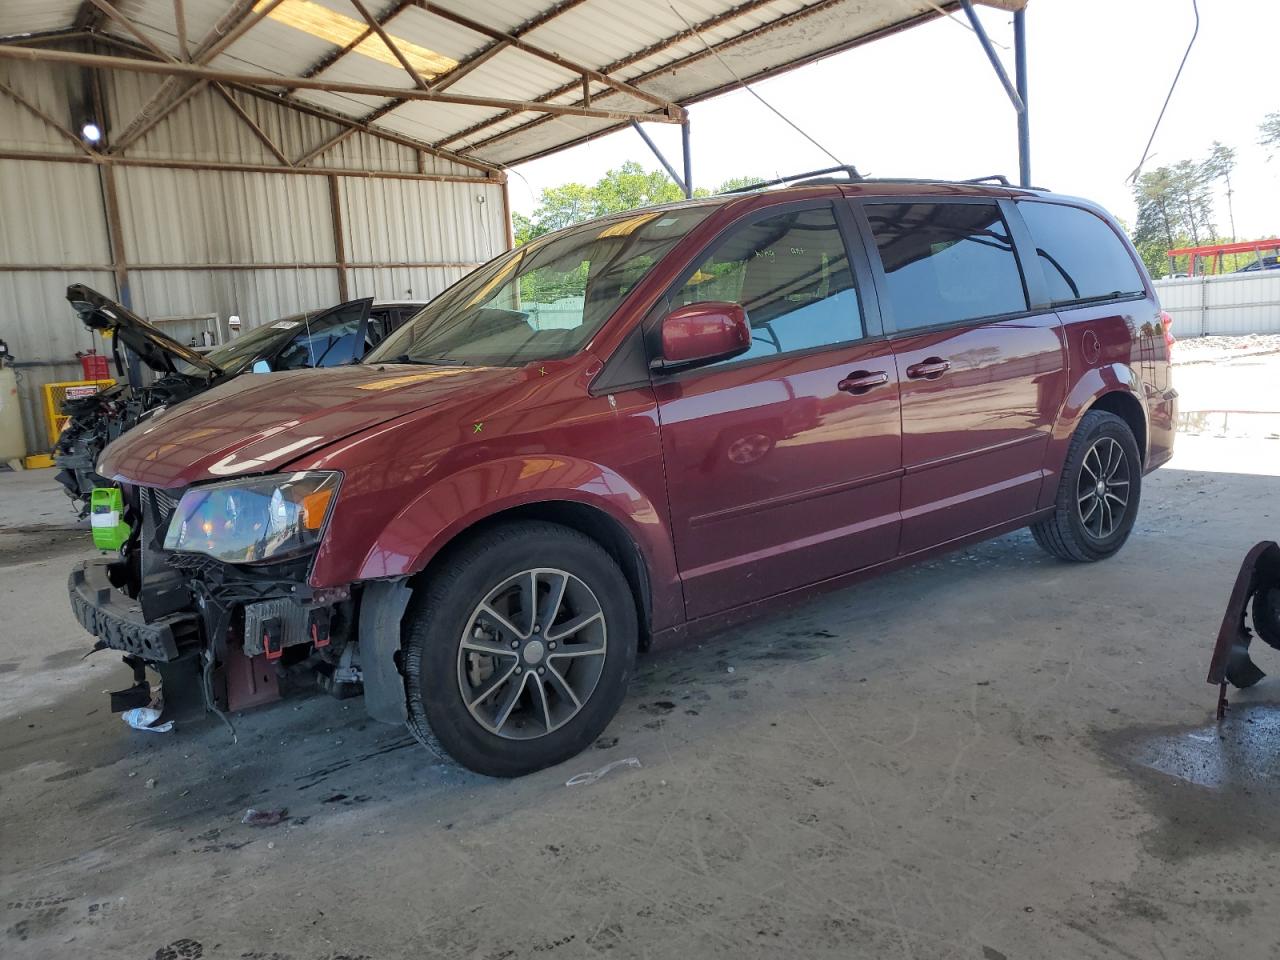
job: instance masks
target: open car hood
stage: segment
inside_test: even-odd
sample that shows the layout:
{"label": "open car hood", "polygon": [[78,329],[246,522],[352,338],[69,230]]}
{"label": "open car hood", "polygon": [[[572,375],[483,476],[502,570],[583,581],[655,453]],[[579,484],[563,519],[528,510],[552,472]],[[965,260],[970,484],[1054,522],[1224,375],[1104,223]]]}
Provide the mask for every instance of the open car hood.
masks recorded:
{"label": "open car hood", "polygon": [[212,375],[220,375],[223,371],[218,366],[197,352],[173,339],[145,320],[115,301],[83,284],[73,284],[67,288],[67,298],[87,329],[98,331],[110,331],[131,350],[150,368],[160,374],[173,374],[177,372],[176,360],[181,360]]}

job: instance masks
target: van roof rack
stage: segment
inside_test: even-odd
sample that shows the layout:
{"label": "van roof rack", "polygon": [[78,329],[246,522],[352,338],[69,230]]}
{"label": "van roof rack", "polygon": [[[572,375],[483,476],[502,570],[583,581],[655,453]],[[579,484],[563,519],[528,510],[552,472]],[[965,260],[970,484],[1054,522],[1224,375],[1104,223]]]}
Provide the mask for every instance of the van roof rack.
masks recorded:
{"label": "van roof rack", "polygon": [[751,191],[767,187],[793,183],[800,181],[806,181],[836,173],[843,173],[849,182],[857,182],[864,179],[853,165],[838,165],[830,167],[805,172],[733,188],[723,192],[727,194]]}
{"label": "van roof rack", "polygon": [[[1009,188],[1018,189],[1004,174],[996,174],[951,181],[946,180],[893,177],[864,177],[851,165],[839,165],[737,187],[724,191],[725,195],[751,191],[785,184],[798,185],[832,183],[838,182],[831,174],[843,174],[848,182],[878,183],[961,184],[994,184]],[[1041,187],[1030,187],[1022,189],[1037,190],[1046,189]]]}

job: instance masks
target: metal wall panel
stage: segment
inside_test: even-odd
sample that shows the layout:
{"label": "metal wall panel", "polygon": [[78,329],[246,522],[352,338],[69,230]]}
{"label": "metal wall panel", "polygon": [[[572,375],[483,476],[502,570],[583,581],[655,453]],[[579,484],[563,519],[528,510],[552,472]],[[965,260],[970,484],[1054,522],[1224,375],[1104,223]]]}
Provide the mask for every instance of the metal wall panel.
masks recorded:
{"label": "metal wall panel", "polygon": [[244,331],[293,313],[330,306],[340,301],[336,270],[295,268],[276,270],[161,271],[139,271],[130,276],[133,307],[140,314],[158,317],[192,316],[215,313],[224,318],[234,315],[241,317]]}
{"label": "metal wall panel", "polygon": [[134,168],[117,171],[126,260],[129,264],[183,264],[304,263],[333,262],[335,256],[329,209],[328,183],[325,178],[234,172]]}
{"label": "metal wall panel", "polygon": [[480,184],[445,184],[429,182],[343,178],[338,184],[343,222],[345,226],[347,259],[351,262],[382,263],[406,261],[453,264],[462,263],[476,264],[491,259],[506,248],[501,186]]}
{"label": "metal wall panel", "polygon": [[1267,334],[1280,333],[1280,269],[1218,276],[1158,280],[1154,284],[1163,308],[1174,318],[1173,332],[1177,336]]}
{"label": "metal wall panel", "polygon": [[0,272],[0,339],[5,340],[18,363],[19,388],[26,442],[30,452],[47,449],[48,444],[41,403],[41,385],[50,382],[80,379],[82,369],[75,357],[76,352],[96,349],[106,353],[106,344],[82,327],[65,300],[66,287],[78,281],[108,291],[113,290],[110,273],[75,271],[24,271],[19,272]]}
{"label": "metal wall panel", "polygon": [[98,170],[90,165],[10,160],[0,160],[0,264],[106,265],[110,262]]}
{"label": "metal wall panel", "polygon": [[[30,103],[69,129],[74,123],[69,103],[64,71],[52,65],[39,63],[20,64],[0,63],[0,77]],[[24,150],[72,154],[83,153],[82,149],[63,134],[52,128],[30,110],[6,95],[0,94],[0,148],[8,150]]]}
{"label": "metal wall panel", "polygon": [[350,294],[352,298],[371,296],[378,300],[430,300],[467,273],[467,268],[405,268],[353,269],[349,271]]}

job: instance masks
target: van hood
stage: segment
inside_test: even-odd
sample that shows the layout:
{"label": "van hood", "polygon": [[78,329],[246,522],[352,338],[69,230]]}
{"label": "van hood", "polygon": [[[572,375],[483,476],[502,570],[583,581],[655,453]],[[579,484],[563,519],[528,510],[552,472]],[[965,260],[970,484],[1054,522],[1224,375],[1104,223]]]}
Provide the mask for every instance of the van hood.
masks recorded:
{"label": "van hood", "polygon": [[390,420],[440,403],[469,401],[519,376],[513,368],[383,364],[239,376],[170,410],[162,408],[104,449],[98,465],[100,475],[127,483],[173,489],[200,482],[275,471],[309,453]]}

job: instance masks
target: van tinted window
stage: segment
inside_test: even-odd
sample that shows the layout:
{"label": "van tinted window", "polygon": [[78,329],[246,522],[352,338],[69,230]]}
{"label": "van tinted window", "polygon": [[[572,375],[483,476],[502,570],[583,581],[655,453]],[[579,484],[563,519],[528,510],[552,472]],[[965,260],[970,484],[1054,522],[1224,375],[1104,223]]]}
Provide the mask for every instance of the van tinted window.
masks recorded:
{"label": "van tinted window", "polygon": [[1032,236],[1048,287],[1050,298],[1055,303],[1092,299],[1106,299],[1145,292],[1143,282],[1125,246],[1109,225],[1093,213],[1080,208],[1045,202],[1020,202],[1018,208]]}
{"label": "van tinted window", "polygon": [[887,292],[897,330],[906,330],[1025,311],[1029,306],[1008,230],[995,203],[943,203],[869,204],[865,206],[887,281]]}
{"label": "van tinted window", "polygon": [[844,243],[830,207],[785,213],[737,227],[721,240],[672,298],[672,307],[707,301],[724,301],[741,304],[746,310],[752,333],[750,350],[729,362],[796,351],[858,339],[863,335],[860,307]]}

